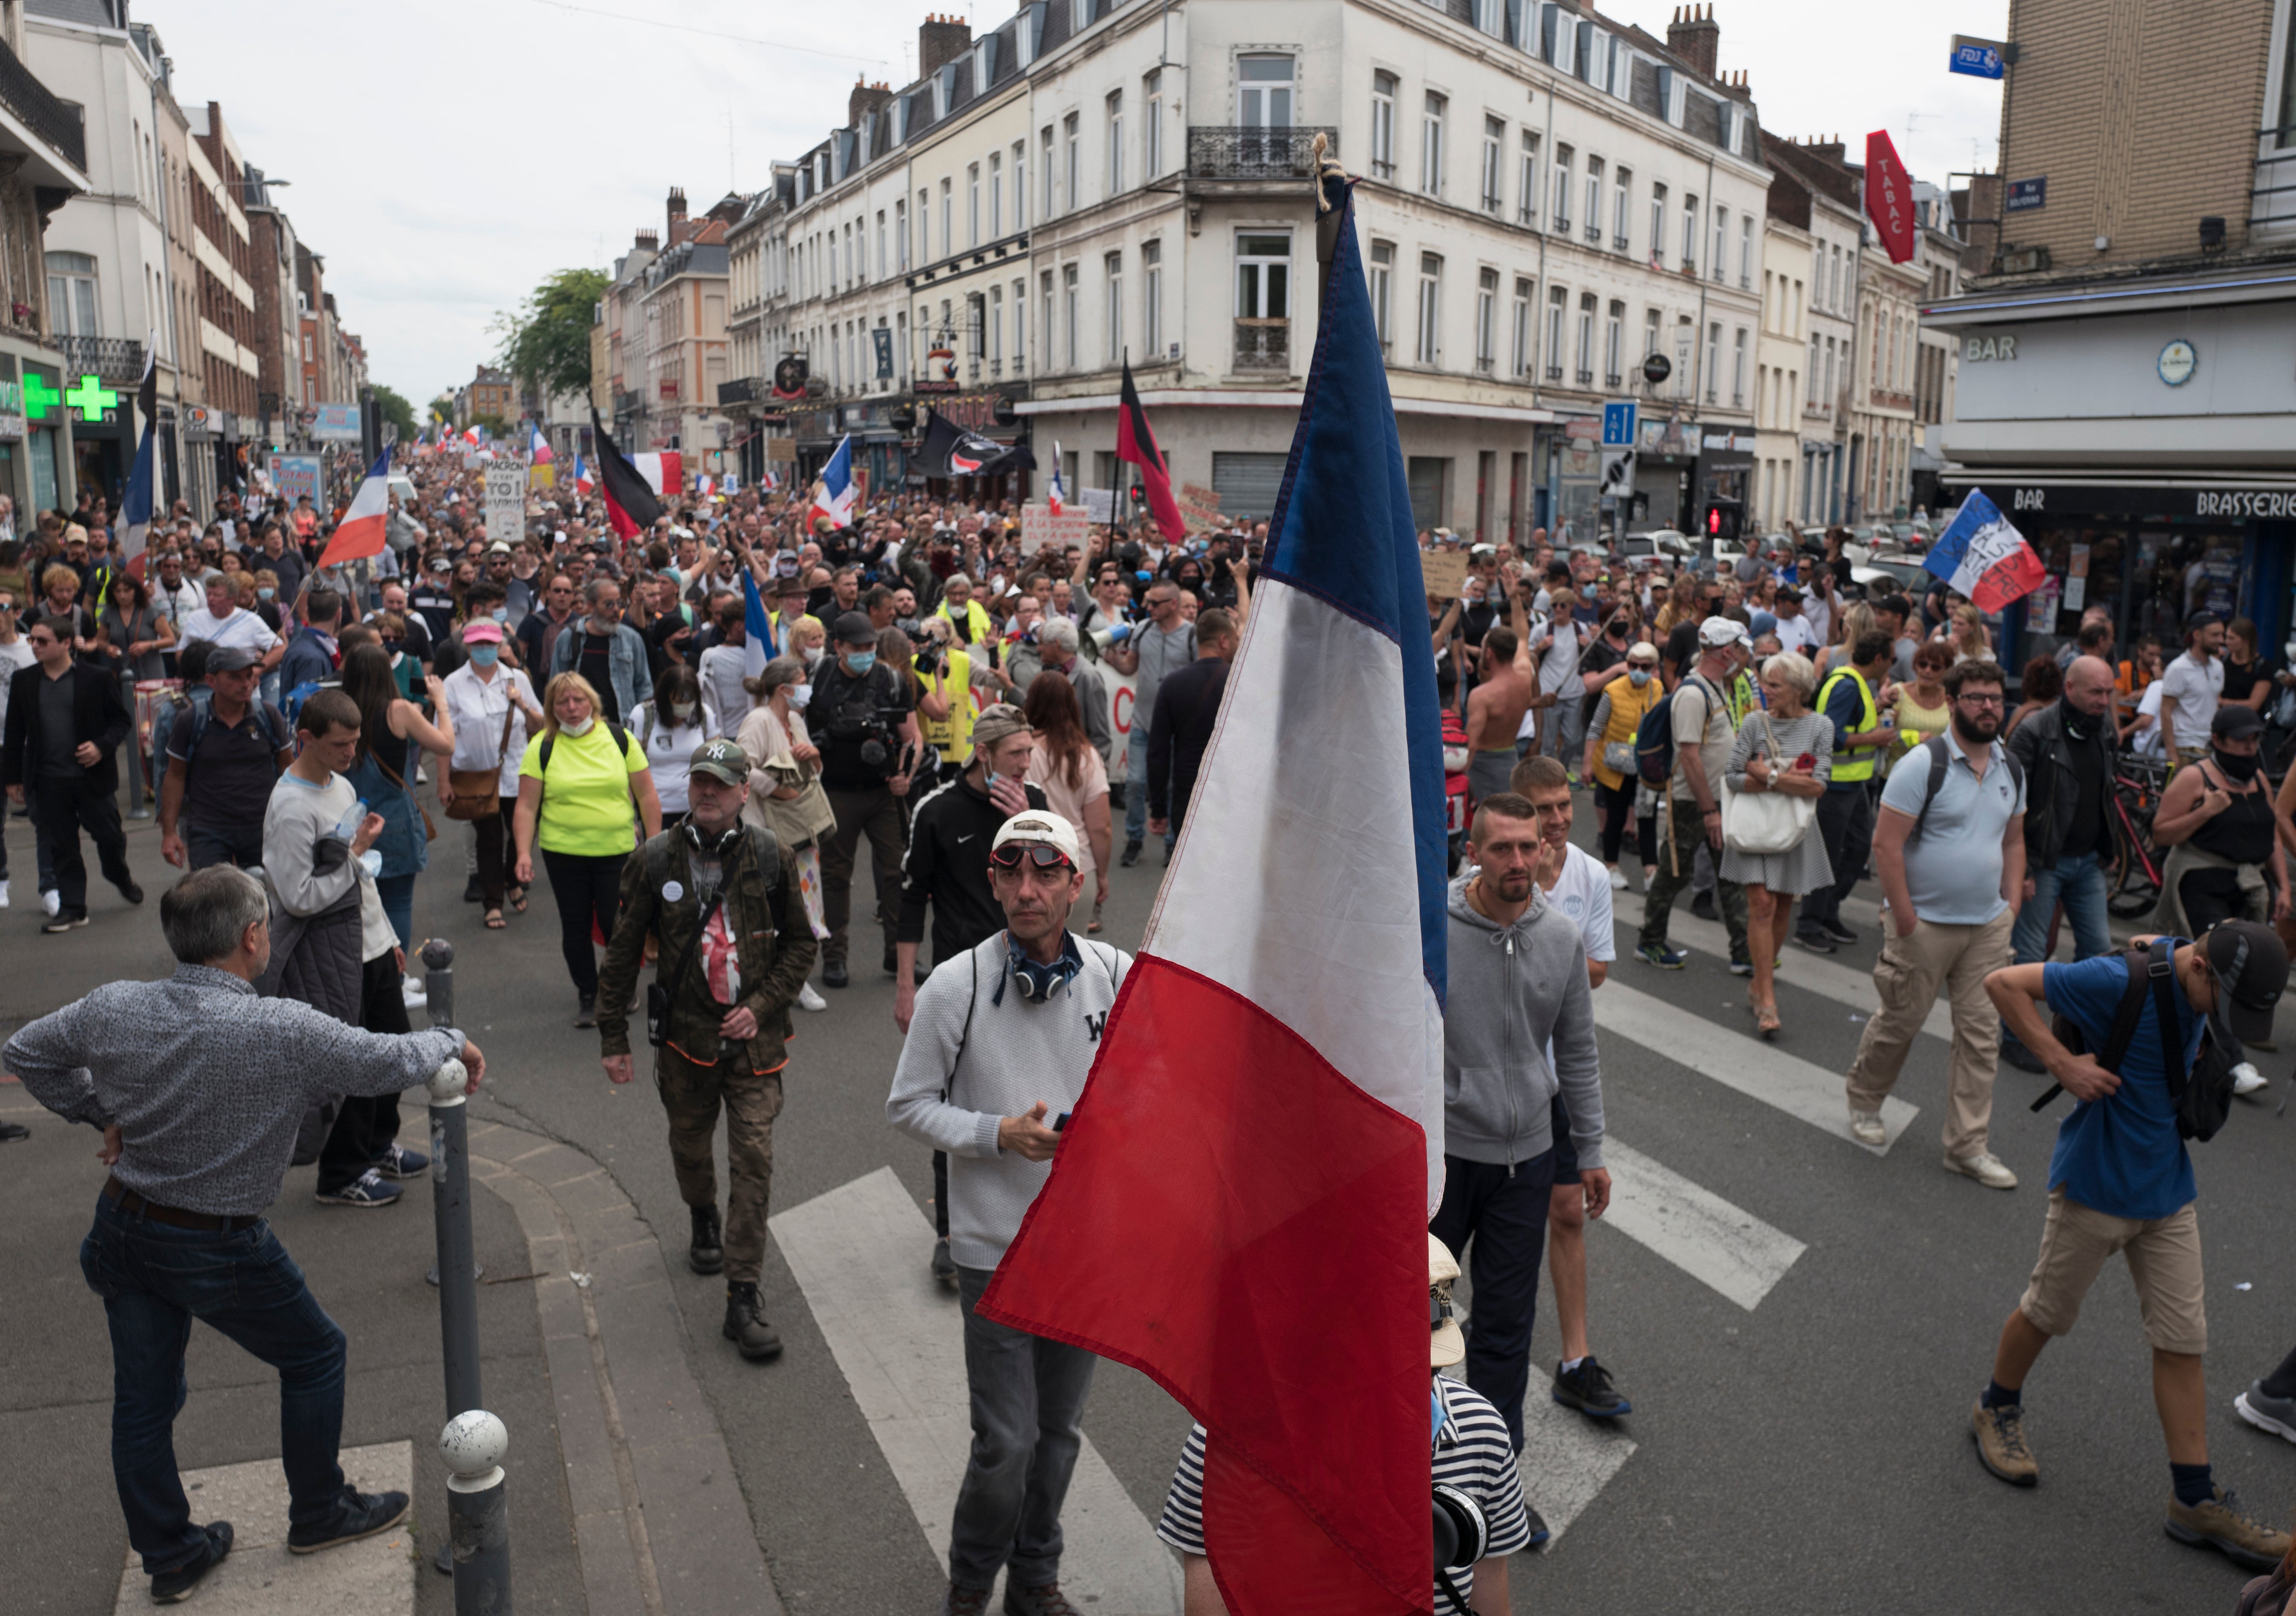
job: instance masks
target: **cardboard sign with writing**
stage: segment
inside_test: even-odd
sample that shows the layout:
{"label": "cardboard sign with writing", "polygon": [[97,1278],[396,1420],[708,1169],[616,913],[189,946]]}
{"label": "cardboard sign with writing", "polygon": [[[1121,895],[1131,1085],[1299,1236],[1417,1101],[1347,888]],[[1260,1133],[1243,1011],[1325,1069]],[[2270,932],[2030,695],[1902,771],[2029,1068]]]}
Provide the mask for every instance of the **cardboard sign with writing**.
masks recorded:
{"label": "cardboard sign with writing", "polygon": [[496,461],[485,466],[483,516],[489,542],[499,539],[516,544],[523,536],[528,467],[519,462]]}
{"label": "cardboard sign with writing", "polygon": [[1421,554],[1425,592],[1430,597],[1447,602],[1460,597],[1468,571],[1469,557],[1464,551],[1431,550]]}
{"label": "cardboard sign with writing", "polygon": [[1221,495],[1214,490],[1189,483],[1182,483],[1177,491],[1177,502],[1184,522],[1191,531],[1218,527],[1220,521]]}
{"label": "cardboard sign with writing", "polygon": [[1021,546],[1023,555],[1031,554],[1048,546],[1058,554],[1072,544],[1082,548],[1087,542],[1091,521],[1086,512],[1068,504],[1058,517],[1053,514],[1048,504],[1028,504],[1021,509]]}
{"label": "cardboard sign with writing", "polygon": [[1113,513],[1117,503],[1114,490],[1088,488],[1078,491],[1087,521],[1106,526],[1115,520]]}

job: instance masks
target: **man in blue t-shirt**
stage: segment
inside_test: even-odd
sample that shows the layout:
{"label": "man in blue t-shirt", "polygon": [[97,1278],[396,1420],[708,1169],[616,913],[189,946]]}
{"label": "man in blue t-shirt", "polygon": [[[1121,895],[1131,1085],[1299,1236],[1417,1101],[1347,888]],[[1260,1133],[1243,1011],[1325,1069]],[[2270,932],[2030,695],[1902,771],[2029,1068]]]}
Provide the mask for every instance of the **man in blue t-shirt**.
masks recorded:
{"label": "man in blue t-shirt", "polygon": [[[2050,1338],[2069,1333],[2105,1260],[2125,1252],[2152,1352],[2153,1390],[2169,1456],[2174,1488],[2165,1530],[2178,1541],[2217,1548],[2240,1565],[2267,1571],[2289,1553],[2290,1534],[2245,1515],[2232,1492],[2213,1483],[2208,1456],[2202,1356],[2207,1343],[2194,1169],[2179,1132],[2171,1074],[2190,1072],[2206,1022],[2216,1021],[2219,1040],[2266,1041],[2290,971],[2287,951],[2267,926],[2226,921],[2197,943],[2171,939],[2176,1030],[2165,1038],[2151,992],[2116,1073],[2099,1063],[2128,982],[2131,956],[2118,953],[2072,964],[2017,964],[1989,972],[1984,986],[2008,1026],[2077,1103],[2057,1133],[2043,1243],[2029,1284],[2001,1331],[1990,1383],[1973,1407],[1971,1425],[1981,1464],[2013,1485],[2033,1486],[2038,1472],[2021,1425],[2021,1384]],[[2054,1036],[2038,1006],[2042,1004],[2073,1022],[2088,1054],[2074,1054]]]}

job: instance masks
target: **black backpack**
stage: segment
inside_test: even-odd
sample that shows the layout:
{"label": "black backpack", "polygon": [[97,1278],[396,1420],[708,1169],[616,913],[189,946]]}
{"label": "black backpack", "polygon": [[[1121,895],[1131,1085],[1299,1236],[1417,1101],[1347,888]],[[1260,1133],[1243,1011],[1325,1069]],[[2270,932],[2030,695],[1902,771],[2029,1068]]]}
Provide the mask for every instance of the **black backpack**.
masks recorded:
{"label": "black backpack", "polygon": [[[2103,1048],[2095,1054],[2098,1064],[2117,1074],[2141,1023],[2147,997],[2153,999],[2170,1095],[2181,1138],[2207,1142],[2219,1130],[2229,1115],[2236,1068],[2243,1055],[2236,1043],[2226,1047],[2215,1021],[2205,1024],[2201,1049],[2189,1071],[2180,1070],[2173,1051],[2182,1051],[2182,1028],[2173,982],[2173,939],[2157,938],[2148,946],[2130,945],[2123,954],[2128,968],[2128,983]],[[2085,1035],[2072,1020],[2061,1013],[2053,1015],[2051,1033],[2074,1054],[2087,1053]],[[2063,1090],[2054,1083],[2030,1108],[2038,1114]]]}
{"label": "black backpack", "polygon": [[[1941,734],[1927,738],[1917,750],[1928,754],[1928,775],[1923,805],[1905,839],[1908,846],[1921,839],[1926,817],[1946,780],[1950,760],[1949,744],[1945,734]],[[2024,769],[2013,753],[2004,744],[2001,757],[2008,770],[2013,793],[2023,791]]]}
{"label": "black backpack", "polygon": [[[627,734],[622,726],[615,720],[608,719],[604,722],[615,744],[617,754],[626,757],[627,751]],[[537,771],[545,777],[556,737],[555,734],[546,735],[539,742]]]}

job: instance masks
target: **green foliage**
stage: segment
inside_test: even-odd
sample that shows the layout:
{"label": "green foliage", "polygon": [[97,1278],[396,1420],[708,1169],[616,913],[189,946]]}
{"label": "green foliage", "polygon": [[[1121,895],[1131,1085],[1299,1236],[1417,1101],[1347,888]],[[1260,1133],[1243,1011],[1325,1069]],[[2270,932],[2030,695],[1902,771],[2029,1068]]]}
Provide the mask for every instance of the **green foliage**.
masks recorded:
{"label": "green foliage", "polygon": [[491,327],[503,338],[497,359],[513,375],[532,383],[543,392],[587,394],[591,376],[590,336],[595,305],[603,299],[611,281],[603,271],[575,268],[558,271],[546,277],[515,310],[497,314]]}
{"label": "green foliage", "polygon": [[426,425],[434,419],[449,426],[457,425],[455,401],[452,390],[445,390],[432,399],[426,413]]}
{"label": "green foliage", "polygon": [[417,431],[413,407],[409,401],[387,385],[376,383],[371,389],[374,406],[383,419],[396,425],[398,443],[409,445],[413,443]]}

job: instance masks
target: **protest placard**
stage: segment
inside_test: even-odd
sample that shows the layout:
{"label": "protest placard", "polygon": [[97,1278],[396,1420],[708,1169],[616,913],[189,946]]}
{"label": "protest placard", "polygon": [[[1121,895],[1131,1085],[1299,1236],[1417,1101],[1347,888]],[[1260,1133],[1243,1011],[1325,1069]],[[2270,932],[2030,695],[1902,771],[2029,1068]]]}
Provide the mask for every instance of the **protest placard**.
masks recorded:
{"label": "protest placard", "polygon": [[1091,521],[1086,513],[1072,505],[1065,506],[1060,515],[1054,515],[1047,503],[1024,504],[1021,513],[1021,542],[1022,554],[1032,554],[1047,545],[1057,553],[1072,545],[1083,547],[1087,542]]}
{"label": "protest placard", "polygon": [[1468,570],[1468,554],[1461,550],[1430,550],[1421,554],[1425,593],[1431,597],[1447,602],[1460,597]]}

